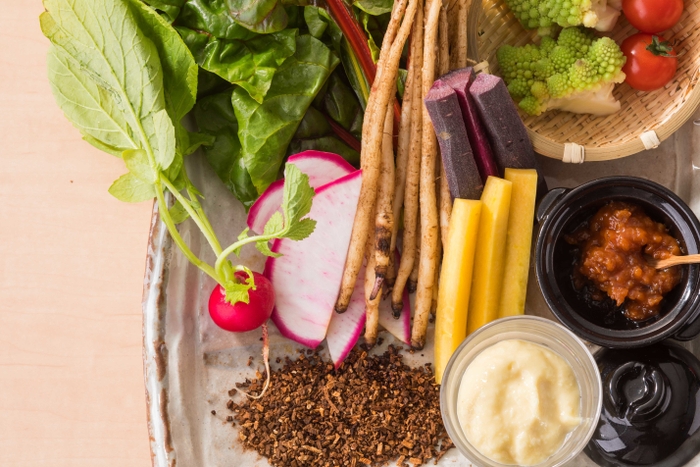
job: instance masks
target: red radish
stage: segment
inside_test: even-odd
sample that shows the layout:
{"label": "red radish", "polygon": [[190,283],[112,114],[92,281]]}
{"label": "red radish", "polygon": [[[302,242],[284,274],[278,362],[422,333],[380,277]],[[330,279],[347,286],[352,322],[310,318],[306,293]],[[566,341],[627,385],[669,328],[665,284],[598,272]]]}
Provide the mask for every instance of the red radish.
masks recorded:
{"label": "red radish", "polygon": [[270,279],[276,292],[276,300],[272,318],[282,335],[311,348],[318,346],[325,339],[340,285],[359,196],[362,178],[359,170],[316,189],[309,217],[317,221],[314,232],[307,238],[301,241],[278,239],[273,242],[271,249],[284,255],[278,258],[268,257],[264,275]]}
{"label": "red radish", "polygon": [[[289,157],[287,162],[292,163],[303,173],[309,176],[309,185],[315,189],[353,172],[355,168],[337,154],[319,151],[308,150]],[[251,207],[247,219],[249,229],[259,234],[263,232],[265,224],[275,212],[279,211],[282,203],[284,180],[279,180],[272,183]]]}
{"label": "red radish", "polygon": [[[258,328],[271,316],[275,300],[275,294],[271,282],[261,274],[253,272],[255,287],[249,290],[249,303],[239,302],[231,304],[226,301],[224,288],[217,283],[209,298],[209,312],[212,319],[222,329],[233,332],[247,332]],[[248,274],[242,270],[235,273],[235,278],[242,283],[248,280]]]}

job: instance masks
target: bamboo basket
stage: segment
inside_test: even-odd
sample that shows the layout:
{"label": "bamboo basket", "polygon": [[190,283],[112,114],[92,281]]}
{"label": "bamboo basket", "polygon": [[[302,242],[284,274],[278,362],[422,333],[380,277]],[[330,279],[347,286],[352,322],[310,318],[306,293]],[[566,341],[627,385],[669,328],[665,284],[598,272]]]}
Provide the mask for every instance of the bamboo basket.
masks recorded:
{"label": "bamboo basket", "polygon": [[[583,147],[567,144],[566,149],[582,150],[586,161],[598,161],[622,158],[653,147],[670,136],[691,117],[700,103],[699,71],[700,65],[700,0],[686,0],[684,13],[677,25],[662,35],[673,43],[679,56],[677,72],[673,80],[663,88],[653,92],[638,92],[625,83],[616,86],[614,94],[621,102],[621,111],[608,116],[598,117],[555,110],[546,112],[536,118],[520,112],[536,152],[555,159],[564,159],[565,143],[575,143]],[[534,30],[525,30],[508,8],[503,0],[469,0],[469,12],[467,25],[468,55],[471,63],[477,63],[476,70],[488,63],[489,71],[498,75],[499,69],[495,55],[498,48],[503,44],[522,45],[533,42],[537,37]],[[615,28],[609,35],[619,44],[627,37],[637,32],[622,15]]]}

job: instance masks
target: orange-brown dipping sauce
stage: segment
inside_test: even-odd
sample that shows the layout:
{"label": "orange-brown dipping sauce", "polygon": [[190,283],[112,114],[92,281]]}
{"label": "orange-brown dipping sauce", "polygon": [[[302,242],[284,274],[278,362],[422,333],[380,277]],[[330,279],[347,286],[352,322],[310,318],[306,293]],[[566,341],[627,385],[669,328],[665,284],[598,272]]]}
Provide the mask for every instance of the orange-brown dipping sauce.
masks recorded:
{"label": "orange-brown dipping sauce", "polygon": [[670,291],[679,283],[681,275],[678,267],[658,270],[648,265],[644,255],[659,259],[681,254],[678,241],[668,233],[665,226],[650,219],[639,206],[623,202],[611,202],[599,210],[585,225],[566,237],[567,243],[580,246],[581,254],[575,268],[575,285],[579,288],[583,286],[581,277],[576,277],[577,273],[591,281],[600,291],[604,292],[620,306],[625,304],[625,316],[631,320],[642,321],[657,315],[664,295]]}

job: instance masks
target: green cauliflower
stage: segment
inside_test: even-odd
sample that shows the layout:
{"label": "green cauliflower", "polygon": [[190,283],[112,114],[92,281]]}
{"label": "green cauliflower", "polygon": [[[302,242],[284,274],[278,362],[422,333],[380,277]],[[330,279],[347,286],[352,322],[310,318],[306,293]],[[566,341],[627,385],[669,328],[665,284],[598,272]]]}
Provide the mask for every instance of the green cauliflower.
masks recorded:
{"label": "green cauliflower", "polygon": [[612,93],[615,84],[624,82],[626,76],[622,71],[626,58],[616,43],[608,37],[596,38],[586,29],[577,27],[563,29],[556,41],[548,36],[543,37],[539,46],[530,44],[521,47],[503,46],[497,51],[497,58],[503,78],[513,99],[518,103],[520,108],[531,115],[539,115],[546,110],[557,109],[578,113],[586,113],[596,115],[608,115],[620,110],[620,103],[614,97]]}
{"label": "green cauliflower", "polygon": [[538,29],[538,33],[543,36],[551,33],[555,24],[564,28],[581,25],[605,32],[611,31],[621,13],[621,0],[505,0],[507,5],[525,28],[532,29]]}

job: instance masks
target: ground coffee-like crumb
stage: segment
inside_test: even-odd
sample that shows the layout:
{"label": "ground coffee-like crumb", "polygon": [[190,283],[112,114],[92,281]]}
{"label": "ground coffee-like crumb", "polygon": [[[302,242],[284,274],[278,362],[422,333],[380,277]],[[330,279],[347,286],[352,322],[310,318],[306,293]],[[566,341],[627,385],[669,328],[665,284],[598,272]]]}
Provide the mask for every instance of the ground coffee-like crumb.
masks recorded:
{"label": "ground coffee-like crumb", "polygon": [[[396,460],[396,465],[420,465],[434,458],[436,462],[452,445],[442,423],[439,406],[439,388],[429,367],[412,368],[403,363],[399,349],[390,346],[386,354],[375,356],[361,350],[354,350],[337,371],[331,363],[324,362],[318,354],[305,355],[302,351],[295,362],[287,357],[282,368],[272,372],[269,390],[261,400],[246,400],[241,405],[229,402],[228,406],[240,428],[239,437],[243,444],[268,458],[271,464],[278,467],[301,467],[383,465]],[[238,385],[253,393],[259,393],[265,379],[258,379]]]}

